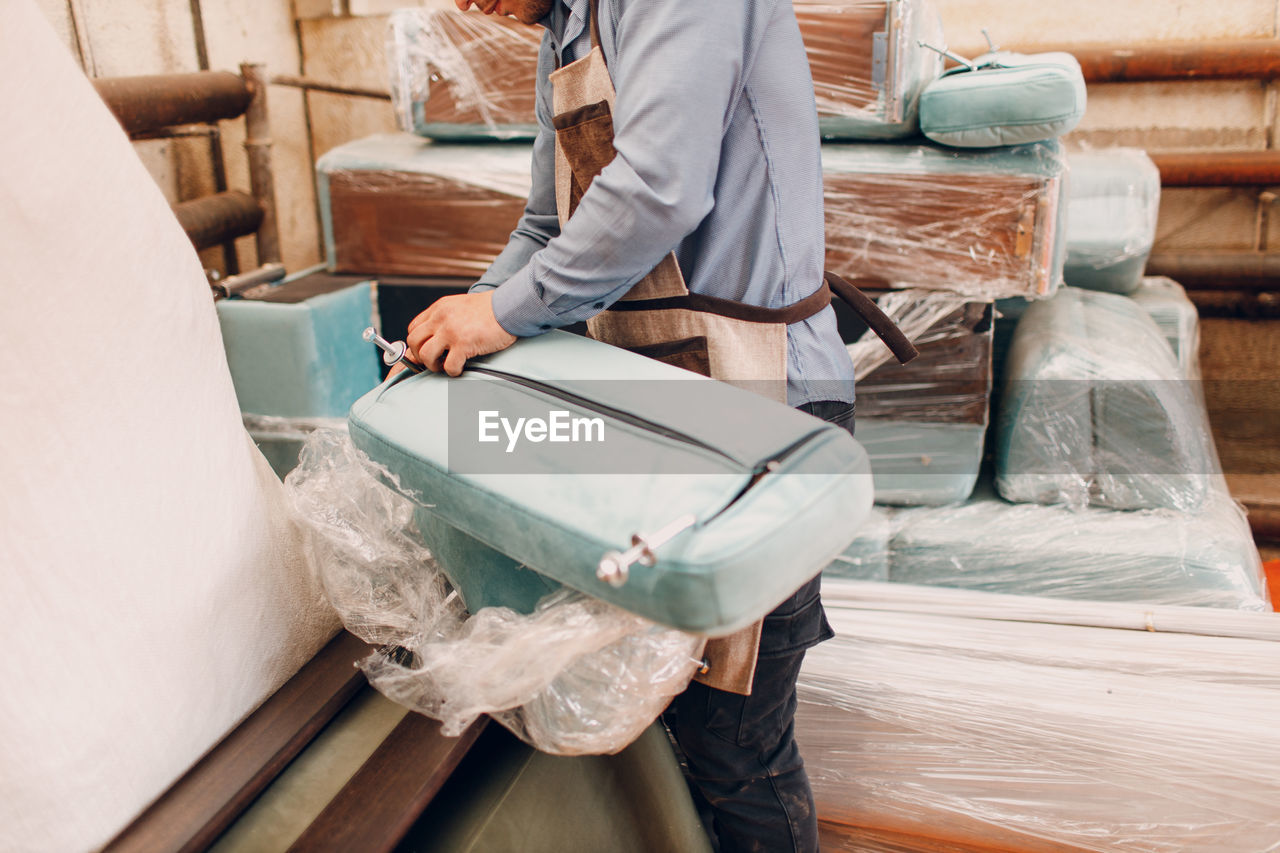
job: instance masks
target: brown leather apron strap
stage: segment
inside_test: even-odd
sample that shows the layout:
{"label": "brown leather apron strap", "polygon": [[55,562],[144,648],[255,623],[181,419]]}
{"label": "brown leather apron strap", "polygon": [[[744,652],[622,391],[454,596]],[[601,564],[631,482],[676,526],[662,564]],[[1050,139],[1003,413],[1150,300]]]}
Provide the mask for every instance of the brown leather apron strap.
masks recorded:
{"label": "brown leather apron strap", "polygon": [[918,356],[918,351],[897,325],[880,309],[878,305],[853,285],[838,275],[828,271],[824,274],[827,283],[835,293],[853,309],[883,341],[901,364],[906,364]]}
{"label": "brown leather apron strap", "polygon": [[683,296],[650,299],[620,300],[610,307],[609,311],[645,311],[679,309],[703,312],[755,323],[792,324],[814,316],[830,304],[833,293],[825,281],[823,285],[811,295],[791,305],[781,308],[769,308],[717,297],[694,293]]}

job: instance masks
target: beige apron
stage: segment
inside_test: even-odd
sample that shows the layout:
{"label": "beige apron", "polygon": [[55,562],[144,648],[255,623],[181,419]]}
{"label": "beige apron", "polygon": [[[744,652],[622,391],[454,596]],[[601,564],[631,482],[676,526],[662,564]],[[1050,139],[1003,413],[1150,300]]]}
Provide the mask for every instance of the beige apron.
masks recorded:
{"label": "beige apron", "polygon": [[[672,252],[611,308],[587,321],[591,337],[767,395],[785,404],[787,379],[787,324],[811,317],[830,304],[831,292],[826,283],[814,295],[784,309],[771,309],[690,293]],[[552,72],[554,126],[556,130],[555,170],[557,211],[563,227],[593,179],[614,158],[612,114],[615,94],[599,42],[596,2],[592,0],[590,27],[592,49],[586,57]],[[746,695],[751,691],[762,626],[759,622],[735,634],[708,642],[705,653],[706,665],[696,679],[712,687]]]}

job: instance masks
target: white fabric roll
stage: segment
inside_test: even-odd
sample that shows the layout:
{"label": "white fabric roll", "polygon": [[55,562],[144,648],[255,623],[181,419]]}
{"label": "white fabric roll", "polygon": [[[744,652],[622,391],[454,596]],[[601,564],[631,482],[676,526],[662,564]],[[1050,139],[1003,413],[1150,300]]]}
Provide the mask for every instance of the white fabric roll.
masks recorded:
{"label": "white fabric roll", "polygon": [[243,429],[224,355],[216,316],[197,256],[120,128],[30,0],[7,4],[0,32],[0,106],[10,119],[0,140],[0,564],[0,684],[0,850],[82,851],[105,843],[315,652],[337,626],[314,585],[279,484]]}

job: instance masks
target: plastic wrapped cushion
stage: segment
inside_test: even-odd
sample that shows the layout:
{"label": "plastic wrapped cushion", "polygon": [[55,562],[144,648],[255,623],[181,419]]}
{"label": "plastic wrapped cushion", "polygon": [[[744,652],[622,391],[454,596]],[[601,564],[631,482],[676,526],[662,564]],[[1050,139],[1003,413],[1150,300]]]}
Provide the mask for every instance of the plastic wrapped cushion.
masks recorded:
{"label": "plastic wrapped cushion", "polygon": [[1063,240],[1066,162],[1056,141],[1008,149],[962,152],[934,146],[863,144],[822,146],[826,229],[826,268],[855,281],[878,281],[893,287],[953,291],[984,300],[1009,296],[1041,296],[1052,292],[1060,283],[1065,244]]}
{"label": "plastic wrapped cushion", "polygon": [[538,129],[535,112],[535,75],[542,30],[502,17],[419,8],[394,10],[389,21],[388,49],[393,107],[400,130],[438,139],[533,139]]}
{"label": "plastic wrapped cushion", "polygon": [[1275,616],[1120,604],[1049,601],[962,591],[826,581],[822,598],[837,637],[807,652],[801,675],[797,730],[824,835],[824,849],[915,851],[994,849],[1028,851],[1144,851],[1272,850],[1280,844],[1280,779],[1275,772],[1280,753],[1273,722],[1280,710]]}
{"label": "plastic wrapped cushion", "polygon": [[1138,286],[1155,238],[1161,186],[1159,171],[1143,149],[1117,148],[1073,152],[1070,156],[1071,175],[1068,188],[1067,225],[1067,254],[1064,269],[1065,283],[1074,286],[1120,293],[1132,293]]}
{"label": "plastic wrapped cushion", "polygon": [[454,145],[433,143],[411,134],[379,134],[336,147],[319,158],[316,168],[319,203],[329,266],[334,271],[367,274],[480,277],[502,250],[523,212],[531,184],[531,145]]}
{"label": "plastic wrapped cushion", "polygon": [[1221,473],[1209,433],[1207,415],[1196,388],[1185,380],[1158,327],[1139,305],[1125,296],[1066,288],[1050,300],[1030,304],[1018,325],[1008,358],[996,433],[996,485],[1008,500],[1131,508],[1162,507],[1194,511],[1204,503],[1214,475]]}
{"label": "plastic wrapped cushion", "polygon": [[794,6],[812,72],[821,134],[828,139],[893,139],[911,135],[917,130],[918,100],[921,90],[942,72],[942,57],[919,43],[941,43],[941,20],[931,0],[797,0]]}
{"label": "plastic wrapped cushion", "polygon": [[1196,307],[1187,296],[1183,287],[1173,280],[1162,277],[1146,277],[1129,296],[1146,311],[1163,333],[1185,378],[1193,380],[1199,380],[1199,315]]}
{"label": "plastic wrapped cushion", "polygon": [[1186,513],[1170,510],[1119,511],[1091,508],[1076,511],[1065,507],[1006,503],[987,492],[964,506],[900,511],[894,516],[889,578],[894,582],[964,588],[1017,595],[1107,601],[1125,601],[1269,611],[1259,555],[1243,512],[1223,490],[1215,490],[1200,512]]}
{"label": "plastic wrapped cushion", "polygon": [[400,649],[375,654],[361,663],[372,684],[391,699],[442,721],[446,734],[457,734],[486,712],[536,748],[558,754],[613,753],[637,738],[694,674],[702,640],[658,626],[599,601],[566,590],[546,597],[525,615],[503,607],[485,607],[470,615],[425,546],[414,519],[417,502],[401,491],[396,477],[357,451],[344,431],[317,430],[309,436],[298,467],[285,482],[304,529],[326,594],[350,631],[370,642]]}
{"label": "plastic wrapped cushion", "polygon": [[1085,113],[1086,89],[1079,63],[1071,54],[1059,52],[1034,54],[996,52],[983,55],[974,61],[975,69],[960,66],[949,70],[926,87],[920,97],[920,123],[922,134],[938,143],[963,148],[981,148],[1023,144],[1057,138],[1074,128]]}

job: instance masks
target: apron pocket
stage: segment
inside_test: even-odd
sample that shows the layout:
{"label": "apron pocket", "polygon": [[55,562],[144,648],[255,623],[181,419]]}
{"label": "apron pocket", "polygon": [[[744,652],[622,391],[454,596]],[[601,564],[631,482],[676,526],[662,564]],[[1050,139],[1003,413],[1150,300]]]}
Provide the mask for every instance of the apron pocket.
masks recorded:
{"label": "apron pocket", "polygon": [[554,117],[553,123],[560,148],[569,164],[572,178],[570,204],[570,216],[594,178],[614,157],[612,116],[607,101],[600,101]]}
{"label": "apron pocket", "polygon": [[708,341],[706,336],[697,336],[673,341],[626,348],[635,353],[706,376],[710,376]]}

